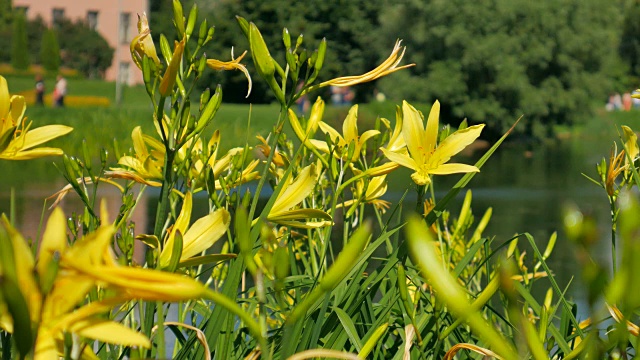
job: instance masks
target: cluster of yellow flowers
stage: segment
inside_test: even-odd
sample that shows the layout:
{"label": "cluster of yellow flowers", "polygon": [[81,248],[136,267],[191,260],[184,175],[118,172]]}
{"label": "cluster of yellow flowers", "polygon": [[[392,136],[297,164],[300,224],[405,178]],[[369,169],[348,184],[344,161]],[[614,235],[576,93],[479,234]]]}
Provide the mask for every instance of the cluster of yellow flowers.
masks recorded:
{"label": "cluster of yellow flowers", "polygon": [[[236,148],[219,155],[221,136],[216,130],[205,144],[201,134],[220,106],[221,95],[219,91],[202,103],[200,117],[195,119],[187,105],[177,119],[163,114],[164,100],[171,97],[176,87],[184,91],[181,77],[183,57],[190,32],[181,28],[182,39],[175,42],[172,52],[167,43],[163,52],[167,66],[161,77],[163,63],[157,55],[145,14],[139,16],[138,31],[130,46],[133,59],[148,80],[151,71],[160,79],[157,93],[147,88],[156,109],[154,116],[158,137],[144,134],[139,126],[132,130],[133,153],[120,157],[116,166],[96,176],[78,178],[78,182],[105,181],[115,184],[124,192],[114,179],[122,179],[154,187],[170,188],[165,195],[178,194],[183,206],[153,235],[137,235],[151,250],[150,269],[120,265],[111,245],[118,228],[106,218],[106,205],[101,208],[102,217],[96,229],[68,246],[66,223],[61,210],[55,209],[50,217],[35,259],[19,232],[5,218],[0,225],[0,235],[6,235],[9,252],[2,255],[7,260],[0,263],[1,287],[14,286],[14,291],[0,295],[0,327],[9,332],[31,335],[30,325],[35,324],[35,359],[55,359],[65,352],[64,334],[73,333],[81,337],[130,346],[151,347],[148,337],[102,315],[132,300],[163,301],[171,302],[202,298],[208,298],[239,316],[257,338],[261,336],[259,326],[231,300],[212,291],[191,277],[175,274],[176,269],[210,263],[213,258],[202,255],[229,231],[232,206],[215,203],[208,214],[192,222],[193,195],[201,190],[214,195],[217,191],[228,197],[241,185],[264,176],[256,171],[261,162],[250,154],[250,147]],[[350,109],[340,132],[323,121],[325,102],[318,97],[307,120],[301,119],[290,109],[283,113],[303,147],[314,155],[299,161],[300,156],[269,144],[262,138],[258,148],[271,161],[263,174],[272,173],[276,194],[267,213],[247,221],[247,227],[261,225],[261,220],[287,228],[317,229],[333,225],[336,209],[349,207],[348,217],[362,204],[370,204],[384,212],[390,205],[381,198],[387,190],[386,175],[402,165],[414,171],[411,177],[418,186],[425,187],[432,183],[432,176],[480,171],[475,166],[453,163],[448,161],[478,138],[484,125],[477,125],[461,129],[439,140],[439,101],[433,104],[425,126],[423,114],[405,101],[397,113],[393,131],[388,120],[382,119],[387,134],[377,130],[358,131],[358,105]],[[0,159],[19,160],[62,154],[60,149],[35,147],[69,132],[73,129],[59,124],[33,129],[24,116],[26,105],[23,96],[10,96],[5,78],[0,77]],[[350,86],[373,80],[413,65],[399,66],[405,51],[398,41],[387,59],[375,69],[362,75],[341,77],[307,87],[296,96],[327,86]],[[276,71],[281,71],[271,57],[255,24],[246,24],[256,68],[274,90],[279,101],[285,98],[273,77]],[[249,93],[253,83],[245,66],[240,63],[247,52],[234,59],[233,50],[230,61],[207,59],[205,65],[214,70],[240,70],[247,76]],[[382,163],[379,155],[369,166],[367,148],[373,139],[388,135],[388,141],[380,150],[390,162]],[[256,263],[274,262],[267,257],[287,256],[280,243],[254,259]],[[325,275],[324,284],[337,284],[344,273],[333,270]],[[357,236],[359,245],[350,250],[354,254],[366,245],[368,230],[360,230]],[[86,358],[93,358],[92,349],[81,345],[76,351]],[[247,259],[251,264],[251,244],[240,244]],[[350,185],[352,199],[338,200]],[[184,189],[177,189],[174,177],[183,179]],[[276,270],[263,271],[281,281]],[[275,226],[264,233],[280,234]],[[316,138],[318,129],[324,134],[324,141]],[[332,197],[324,195],[333,184]],[[100,295],[86,302],[89,293]],[[349,169],[352,176],[347,179],[345,174]],[[341,256],[341,263],[351,260]],[[323,65],[314,64],[317,71]]]}

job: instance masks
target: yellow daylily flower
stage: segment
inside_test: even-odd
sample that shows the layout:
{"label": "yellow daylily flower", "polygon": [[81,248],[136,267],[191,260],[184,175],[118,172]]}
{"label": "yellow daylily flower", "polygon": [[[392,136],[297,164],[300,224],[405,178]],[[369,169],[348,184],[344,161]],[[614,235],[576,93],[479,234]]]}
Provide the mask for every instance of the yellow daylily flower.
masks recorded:
{"label": "yellow daylily flower", "polygon": [[[346,201],[337,205],[337,207],[347,207],[356,204],[360,201],[371,204],[384,213],[390,206],[390,202],[379,199],[387,192],[387,186],[386,175],[382,175],[380,176],[376,176],[371,178],[367,187],[365,189],[365,180],[363,179],[358,180],[355,184],[354,195],[354,199]],[[357,169],[356,172],[360,172]]]}
{"label": "yellow daylily flower", "polygon": [[[163,145],[157,140],[149,136],[143,135],[140,126],[136,126],[132,132],[132,137],[135,155],[133,156],[124,155],[119,159],[118,164],[124,166],[124,168],[116,167],[105,173],[108,177],[126,179],[151,186],[160,187],[163,175],[164,159],[165,151]],[[151,146],[152,150],[148,150],[147,143]]]}
{"label": "yellow daylily flower", "polygon": [[[624,135],[625,140],[624,147],[628,154],[628,158],[625,158],[625,163],[627,166],[633,163],[640,153],[640,149],[638,145],[638,138],[635,132],[629,127],[623,125],[622,127]],[[624,173],[628,173],[628,167],[627,168]],[[632,160],[629,163],[629,157]]]}
{"label": "yellow daylily flower", "polygon": [[308,121],[304,130],[294,110],[289,109],[288,114],[289,121],[294,132],[300,141],[308,148],[312,148],[313,144],[310,141],[315,134],[324,114],[325,107],[325,103],[319,96],[311,109]]}
{"label": "yellow daylily flower", "polygon": [[[407,154],[406,143],[402,134],[402,129],[403,125],[401,108],[397,106],[396,113],[396,124],[390,136],[387,144],[384,148],[390,151]],[[369,168],[365,171],[369,176],[374,177],[386,175],[400,167],[396,162],[389,162]],[[390,122],[384,118],[379,119],[387,129],[387,131],[391,131]]]}
{"label": "yellow daylily flower", "polygon": [[620,153],[617,153],[617,146],[614,146],[611,151],[609,165],[607,169],[606,177],[605,182],[605,188],[609,196],[613,196],[615,193],[615,184],[616,180],[620,173],[624,171],[628,168],[627,165],[623,165],[623,162],[626,158],[625,154],[625,150],[621,150]]}
{"label": "yellow daylily flower", "polygon": [[232,47],[231,54],[231,61],[226,62],[214,59],[208,59],[206,62],[208,67],[214,70],[223,71],[235,70],[239,70],[243,72],[248,81],[248,91],[246,97],[248,98],[251,92],[252,88],[252,80],[250,75],[245,65],[241,64],[240,62],[244,57],[248,51],[243,52],[239,57],[234,59],[233,50]]}
{"label": "yellow daylily flower", "polygon": [[178,70],[182,61],[183,54],[185,45],[185,39],[182,39],[180,42],[176,41],[174,43],[174,49],[172,57],[164,74],[161,80],[159,88],[159,92],[161,96],[165,97],[170,95],[176,82],[176,78],[178,74]]}
{"label": "yellow daylily flower", "polygon": [[[297,206],[308,196],[312,193],[318,181],[320,174],[320,165],[312,164],[302,169],[295,179],[291,181],[291,173],[280,181],[284,181],[284,185],[267,216],[267,220],[276,223],[287,226],[306,228],[316,228],[330,225],[332,219],[330,215],[323,211],[318,209],[309,209],[307,208],[293,209]],[[310,219],[315,218],[323,219],[323,221],[311,221],[301,222],[300,220]]]}
{"label": "yellow daylily flower", "polygon": [[228,211],[224,209],[219,209],[197,220],[189,227],[192,209],[192,196],[191,192],[187,192],[185,196],[181,211],[175,223],[169,232],[162,251],[159,258],[159,264],[160,268],[168,266],[172,256],[173,244],[176,232],[180,231],[183,236],[182,252],[180,258],[181,262],[201,253],[209,248],[225,234],[230,224],[231,217]]}
{"label": "yellow daylily flower", "polygon": [[[57,360],[64,354],[64,333],[74,333],[81,337],[128,346],[150,347],[150,342],[147,337],[117,322],[106,319],[102,315],[124,300],[120,299],[115,302],[98,302],[78,307],[77,306],[96,285],[94,280],[69,272],[61,258],[58,270],[53,279],[47,276],[54,270],[51,266],[57,256],[65,253],[70,250],[67,243],[66,226],[66,219],[60,208],[56,208],[49,218],[38,253],[38,258],[36,262],[23,237],[4,218],[1,225],[8,233],[13,249],[19,289],[26,301],[31,319],[35,326],[37,336],[35,340],[33,358]],[[13,322],[10,317],[0,316],[0,327],[9,332],[13,332]],[[51,280],[50,292],[42,294],[43,284]],[[85,358],[95,358],[89,348],[81,355]],[[92,308],[98,308],[99,311],[87,311]]]}
{"label": "yellow daylily flower", "polygon": [[[329,135],[334,146],[334,155],[339,158],[347,158],[349,145],[353,142],[355,147],[350,161],[355,162],[359,157],[363,146],[366,141],[375,136],[379,135],[380,132],[376,130],[370,130],[366,131],[361,135],[359,135],[357,125],[357,118],[358,104],[351,107],[343,125],[343,135],[340,135],[335,129],[323,122],[319,122],[319,126],[322,131]],[[322,152],[329,153],[331,150],[326,142],[313,139],[309,141]]]}
{"label": "yellow daylily flower", "polygon": [[457,154],[478,138],[485,124],[472,126],[465,129],[456,131],[439,144],[437,144],[439,121],[440,104],[437,100],[432,107],[426,125],[426,130],[423,126],[423,114],[405,101],[403,105],[403,124],[402,133],[408,149],[408,154],[394,152],[384,148],[381,149],[388,159],[400,165],[416,171],[410,176],[417,185],[428,185],[431,181],[430,175],[443,175],[447,174],[475,172],[480,171],[476,166],[454,163],[447,163],[451,157]]}
{"label": "yellow daylily flower", "polygon": [[47,156],[62,155],[63,151],[58,148],[47,148],[49,147],[33,148],[39,145],[56,138],[67,134],[74,129],[63,125],[49,125],[30,130],[31,122],[25,122],[24,114],[26,110],[26,103],[24,97],[16,95],[10,96],[7,83],[5,78],[0,75],[0,159],[13,160],[27,160]]}
{"label": "yellow daylily flower", "polygon": [[135,64],[140,69],[142,69],[142,60],[144,56],[149,57],[156,65],[159,69],[161,62],[157,55],[154,43],[151,36],[146,13],[143,12],[142,16],[138,14],[138,21],[137,25],[138,29],[138,35],[134,37],[130,45],[131,54]]}
{"label": "yellow daylily flower", "polygon": [[397,40],[390,56],[376,68],[362,75],[340,77],[326,81],[316,86],[310,88],[307,92],[319,88],[329,86],[347,87],[375,80],[379,78],[390,74],[399,70],[414,66],[416,65],[414,63],[401,66],[398,66],[404,55],[406,48],[401,46],[401,40]]}
{"label": "yellow daylily flower", "polygon": [[[268,158],[272,150],[268,143],[268,139],[266,139],[260,135],[255,136],[262,144],[256,146],[265,157]],[[281,167],[285,165],[285,161],[284,158],[278,150],[276,149],[272,159],[273,162],[276,166]]]}

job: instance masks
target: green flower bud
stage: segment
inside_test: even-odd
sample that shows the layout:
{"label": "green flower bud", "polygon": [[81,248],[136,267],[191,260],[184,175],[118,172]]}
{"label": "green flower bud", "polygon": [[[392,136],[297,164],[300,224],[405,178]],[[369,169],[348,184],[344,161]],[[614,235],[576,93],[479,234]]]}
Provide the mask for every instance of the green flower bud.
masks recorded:
{"label": "green flower bud", "polygon": [[243,18],[239,16],[236,16],[236,19],[243,33],[248,40],[250,37],[249,33],[250,27],[250,26],[246,19]]}
{"label": "green flower bud", "polygon": [[285,49],[288,50],[291,48],[291,40],[289,32],[287,28],[283,28],[283,35],[282,35],[284,46],[285,44]]}
{"label": "green flower bud", "polygon": [[198,36],[198,46],[203,46],[207,37],[208,31],[208,26],[207,21],[208,20],[204,19],[200,26]]}
{"label": "green flower bud", "polygon": [[84,161],[85,166],[90,172],[91,168],[91,158],[89,154],[89,150],[88,148],[86,139],[83,139],[82,144],[83,159]]}
{"label": "green flower bud", "polygon": [[168,41],[164,34],[160,34],[160,49],[163,56],[167,64],[171,61],[172,55],[171,49]]}
{"label": "green flower bud", "polygon": [[175,26],[178,33],[178,38],[183,38],[185,34],[185,21],[184,19],[182,6],[179,0],[173,0],[174,23]]}
{"label": "green flower bud", "polygon": [[317,50],[317,58],[315,62],[314,67],[315,71],[318,72],[322,69],[326,53],[327,45],[326,38],[323,38],[321,41],[319,46]]}
{"label": "green flower bud", "polygon": [[197,4],[194,3],[190,11],[189,17],[187,23],[185,32],[188,39],[190,37],[194,29],[197,18],[198,13]]}
{"label": "green flower bud", "polygon": [[249,29],[249,39],[251,51],[256,69],[260,75],[262,77],[266,80],[273,77],[275,72],[275,68],[272,58],[261,34],[255,24],[251,23]]}

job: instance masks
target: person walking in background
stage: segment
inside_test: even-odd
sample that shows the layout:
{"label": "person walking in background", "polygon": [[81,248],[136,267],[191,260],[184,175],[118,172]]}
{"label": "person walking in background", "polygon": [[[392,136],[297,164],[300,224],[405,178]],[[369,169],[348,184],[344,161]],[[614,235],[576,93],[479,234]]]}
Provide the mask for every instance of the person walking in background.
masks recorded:
{"label": "person walking in background", "polygon": [[37,74],[35,78],[36,81],[35,86],[35,96],[36,94],[35,101],[36,105],[43,106],[44,104],[45,85],[42,76],[43,75]]}
{"label": "person walking in background", "polygon": [[623,109],[625,111],[630,111],[632,106],[632,98],[630,93],[626,92],[623,95],[622,99]]}
{"label": "person walking in background", "polygon": [[54,104],[57,107],[64,107],[64,97],[66,96],[67,90],[67,84],[66,80],[63,76],[59,75],[58,75],[53,94]]}

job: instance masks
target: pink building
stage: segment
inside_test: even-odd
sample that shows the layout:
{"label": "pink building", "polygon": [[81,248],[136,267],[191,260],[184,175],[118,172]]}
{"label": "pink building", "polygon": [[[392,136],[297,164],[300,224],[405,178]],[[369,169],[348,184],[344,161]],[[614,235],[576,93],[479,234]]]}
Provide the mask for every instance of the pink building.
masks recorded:
{"label": "pink building", "polygon": [[137,33],[137,13],[148,12],[149,7],[148,0],[24,0],[13,0],[14,8],[20,8],[24,10],[28,18],[42,17],[46,23],[50,25],[57,19],[65,17],[72,20],[83,19],[94,29],[101,34],[115,51],[112,66],[106,70],[106,80],[113,81],[120,79],[123,83],[132,84],[142,83],[142,75],[133,62],[131,58],[129,47],[131,41]]}

